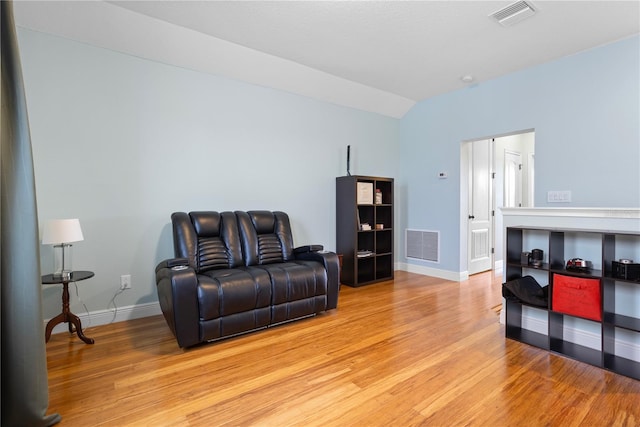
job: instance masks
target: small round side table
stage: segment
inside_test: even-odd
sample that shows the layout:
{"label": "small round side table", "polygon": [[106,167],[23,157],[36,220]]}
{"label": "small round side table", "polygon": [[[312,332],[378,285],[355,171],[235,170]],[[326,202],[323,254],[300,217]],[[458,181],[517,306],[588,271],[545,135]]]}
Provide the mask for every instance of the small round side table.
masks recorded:
{"label": "small round side table", "polygon": [[71,312],[69,308],[69,296],[68,283],[80,281],[93,277],[94,273],[90,271],[73,271],[68,278],[64,277],[55,277],[51,274],[44,275],[41,279],[43,285],[59,284],[63,284],[62,303],[62,313],[51,319],[47,324],[45,334],[45,342],[49,341],[53,329],[58,323],[68,322],[69,333],[77,333],[78,337],[87,344],[94,344],[94,339],[86,337],[83,333],[80,318]]}

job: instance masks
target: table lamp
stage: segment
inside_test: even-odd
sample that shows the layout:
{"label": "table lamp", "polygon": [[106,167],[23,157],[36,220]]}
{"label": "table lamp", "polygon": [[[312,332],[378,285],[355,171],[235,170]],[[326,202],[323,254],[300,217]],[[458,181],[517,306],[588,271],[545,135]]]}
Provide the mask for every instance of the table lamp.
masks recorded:
{"label": "table lamp", "polygon": [[[80,224],[79,219],[57,219],[47,221],[44,226],[42,238],[42,244],[50,245],[54,246],[54,269],[53,278],[70,279],[71,273],[71,243],[84,240]],[[60,252],[55,250],[60,247]]]}

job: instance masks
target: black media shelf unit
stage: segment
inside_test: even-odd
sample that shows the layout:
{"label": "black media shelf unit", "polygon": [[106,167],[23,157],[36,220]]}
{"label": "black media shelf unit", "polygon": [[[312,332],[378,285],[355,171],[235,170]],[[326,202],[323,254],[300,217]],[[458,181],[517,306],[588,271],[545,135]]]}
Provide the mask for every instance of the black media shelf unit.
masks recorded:
{"label": "black media shelf unit", "polygon": [[[616,348],[617,337],[625,337],[634,342],[640,341],[640,307],[636,306],[631,310],[623,308],[623,313],[617,311],[619,307],[624,307],[624,301],[616,301],[617,294],[622,290],[634,301],[640,298],[640,281],[617,278],[612,269],[612,262],[624,258],[631,258],[640,251],[640,233],[618,231],[544,228],[540,227],[506,227],[506,281],[512,280],[525,275],[548,277],[549,289],[549,302],[547,307],[531,306],[511,298],[506,298],[506,337],[629,377],[640,380],[640,361],[621,356]],[[601,321],[574,316],[553,310],[553,282],[555,274],[599,280],[601,305],[600,309]],[[574,252],[586,250],[589,245],[599,253],[599,257],[592,262],[602,268],[579,272],[565,269],[565,260],[581,256]],[[566,340],[565,333],[567,324],[573,327],[579,323],[593,334],[599,334],[600,342],[598,349]],[[538,268],[521,262],[521,253],[533,249],[531,241],[537,248],[544,249],[549,261]],[[544,333],[523,328],[523,314],[524,310],[548,325]]]}
{"label": "black media shelf unit", "polygon": [[[365,176],[345,176],[336,178],[336,243],[337,253],[342,255],[343,259],[341,274],[341,283],[353,287],[357,287],[394,278],[394,241],[393,218],[394,182],[393,178]],[[358,199],[358,188],[362,185],[372,191],[371,198],[364,202]],[[381,203],[375,203],[376,193],[379,189],[382,196]],[[371,230],[361,230],[361,224],[369,224]]]}

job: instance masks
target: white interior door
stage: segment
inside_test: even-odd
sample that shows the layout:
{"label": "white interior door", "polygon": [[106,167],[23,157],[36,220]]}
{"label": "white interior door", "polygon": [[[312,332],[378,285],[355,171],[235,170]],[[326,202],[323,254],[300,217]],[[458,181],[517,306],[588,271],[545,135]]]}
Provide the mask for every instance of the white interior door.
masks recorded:
{"label": "white interior door", "polygon": [[473,142],[471,147],[469,183],[468,244],[468,273],[473,274],[492,269],[492,255],[491,251],[493,231],[492,202],[492,175],[491,171],[492,161],[492,140],[480,140]]}

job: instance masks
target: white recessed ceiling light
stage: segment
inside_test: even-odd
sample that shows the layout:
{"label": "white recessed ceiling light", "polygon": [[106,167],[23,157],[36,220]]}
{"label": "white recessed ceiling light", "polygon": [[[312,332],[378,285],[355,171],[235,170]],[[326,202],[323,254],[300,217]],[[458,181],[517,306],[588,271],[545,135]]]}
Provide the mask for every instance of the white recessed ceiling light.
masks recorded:
{"label": "white recessed ceiling light", "polygon": [[474,79],[473,76],[469,75],[465,75],[460,78],[462,82],[466,83],[470,83],[473,82]]}

